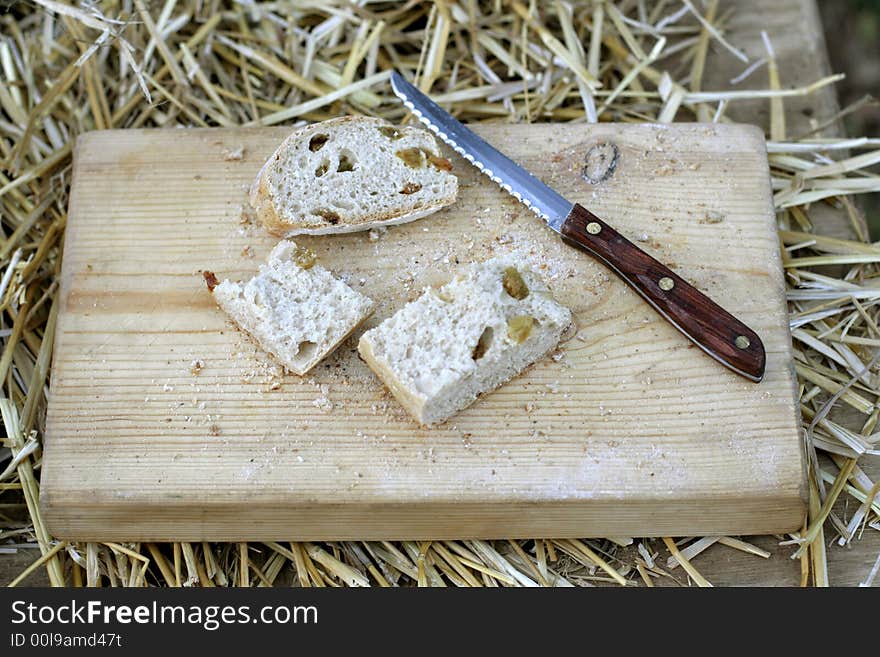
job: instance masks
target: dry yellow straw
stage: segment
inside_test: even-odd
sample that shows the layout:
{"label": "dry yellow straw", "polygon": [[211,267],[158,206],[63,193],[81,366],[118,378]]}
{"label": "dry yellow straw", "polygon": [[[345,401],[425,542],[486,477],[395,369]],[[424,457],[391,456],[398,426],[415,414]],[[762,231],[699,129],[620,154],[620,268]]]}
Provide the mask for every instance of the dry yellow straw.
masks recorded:
{"label": "dry yellow straw", "polygon": [[710,587],[712,586],[696,569],[687,558],[683,556],[671,538],[665,537],[662,539],[669,550],[671,555],[680,563],[683,568],[699,587]]}
{"label": "dry yellow straw", "polygon": [[65,541],[61,541],[35,561],[23,571],[6,586],[11,587],[15,587],[23,581],[33,572],[50,560],[60,551],[67,547],[68,543]]}
{"label": "dry yellow straw", "polygon": [[[823,137],[843,117],[873,106],[866,98],[798,129],[784,99],[829,92],[839,74],[792,82],[769,34],[765,45],[766,79],[741,50],[734,3],[652,0],[622,2],[584,0],[341,4],[291,0],[284,5],[256,3],[214,11],[212,5],[192,0],[79,3],[35,0],[35,7],[13,3],[2,19],[5,39],[0,39],[0,224],[0,394],[10,456],[0,488],[10,503],[27,510],[27,517],[3,530],[9,545],[36,539],[42,554],[22,575],[34,582],[41,573],[53,585],[270,585],[291,580],[302,586],[380,585],[385,586],[571,586],[640,578],[646,587],[670,574],[657,565],[642,540],[547,541],[409,541],[266,544],[267,549],[250,550],[247,543],[73,543],[63,550],[47,531],[40,514],[38,481],[54,330],[62,300],[58,292],[75,137],[91,129],[263,126],[363,113],[399,122],[406,113],[388,89],[387,74],[392,68],[415,80],[465,122],[590,121],[730,121],[740,103],[762,101],[769,105],[769,161],[786,278],[799,398],[811,453],[838,458],[839,474],[817,469],[810,483],[810,513],[797,545],[777,550],[800,555],[804,581],[827,586],[829,566],[840,548],[823,540],[838,533],[850,547],[880,524],[880,503],[870,499],[878,484],[859,466],[879,452],[880,371],[869,363],[880,344],[880,246],[872,243],[854,195],[880,193],[880,139]],[[669,565],[694,568],[689,558],[716,543],[764,559],[769,553],[740,538],[694,536]],[[709,69],[719,58],[743,72],[734,86],[715,87]],[[854,239],[815,234],[835,211]],[[841,517],[831,506],[835,499],[851,512]]]}

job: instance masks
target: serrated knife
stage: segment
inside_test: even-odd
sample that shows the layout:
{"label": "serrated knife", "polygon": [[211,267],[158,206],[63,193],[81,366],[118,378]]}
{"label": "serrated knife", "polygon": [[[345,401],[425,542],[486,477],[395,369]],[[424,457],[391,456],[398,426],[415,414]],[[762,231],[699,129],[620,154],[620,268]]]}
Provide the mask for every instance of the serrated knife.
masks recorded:
{"label": "serrated knife", "polygon": [[746,325],[651,256],[640,249],[583,206],[570,202],[467,128],[396,72],[392,72],[391,82],[394,92],[411,112],[443,141],[540,217],[569,244],[582,250],[601,261],[646,300],[657,312],[706,353],[733,371],[755,382],[762,380],[765,366],[765,351],[759,336]]}

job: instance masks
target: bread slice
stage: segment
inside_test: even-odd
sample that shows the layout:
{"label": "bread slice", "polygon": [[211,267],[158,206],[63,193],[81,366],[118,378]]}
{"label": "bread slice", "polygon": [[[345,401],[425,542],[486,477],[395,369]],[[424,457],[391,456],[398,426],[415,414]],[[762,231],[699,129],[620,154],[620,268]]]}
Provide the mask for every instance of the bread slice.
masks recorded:
{"label": "bread slice", "polygon": [[294,373],[303,375],[334,350],[372,312],[373,302],[341,281],[315,262],[314,254],[290,241],[281,241],[270,253],[267,264],[261,265],[259,273],[246,283],[217,280],[212,272],[205,271],[205,279],[217,303],[239,327],[255,339],[258,345]]}
{"label": "bread slice", "polygon": [[554,300],[540,277],[531,271],[521,256],[509,255],[471,265],[439,290],[429,288],[417,299],[377,326],[362,335],[358,347],[360,355],[412,416],[425,426],[439,423],[472,403],[480,394],[493,390],[554,349],[571,321],[571,312]]}
{"label": "bread slice", "polygon": [[362,117],[344,117],[306,126],[291,134],[279,147],[262,168],[250,190],[250,202],[258,219],[269,232],[283,236],[336,233],[367,230],[376,226],[408,222],[430,214],[454,202],[457,198],[458,180],[451,172],[451,162],[441,157],[435,138],[423,129],[414,127],[395,127],[381,119]]}

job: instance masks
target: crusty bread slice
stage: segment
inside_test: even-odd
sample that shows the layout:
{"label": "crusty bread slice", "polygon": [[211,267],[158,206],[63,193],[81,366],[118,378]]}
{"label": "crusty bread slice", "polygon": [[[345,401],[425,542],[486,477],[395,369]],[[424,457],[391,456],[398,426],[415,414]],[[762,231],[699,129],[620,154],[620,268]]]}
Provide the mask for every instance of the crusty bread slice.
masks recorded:
{"label": "crusty bread slice", "polygon": [[455,202],[459,183],[451,171],[451,162],[441,157],[435,138],[423,129],[414,127],[395,127],[381,119],[362,117],[344,117],[302,127],[289,136],[266,162],[250,190],[250,202],[256,216],[268,231],[276,235],[321,234],[367,230],[376,226],[408,222],[432,213]]}
{"label": "crusty bread slice", "polygon": [[571,312],[555,301],[541,279],[531,271],[521,256],[510,254],[472,265],[439,290],[430,288],[395,314],[361,336],[358,349],[362,357],[411,415],[424,425],[439,423],[472,403],[480,394],[493,390],[554,349],[571,321]]}
{"label": "crusty bread slice", "polygon": [[259,346],[296,374],[303,375],[334,350],[372,312],[373,302],[341,281],[315,262],[314,254],[290,241],[282,241],[271,251],[267,264],[261,265],[259,273],[246,283],[217,280],[212,272],[205,271],[205,279],[217,303],[239,327],[253,337]]}

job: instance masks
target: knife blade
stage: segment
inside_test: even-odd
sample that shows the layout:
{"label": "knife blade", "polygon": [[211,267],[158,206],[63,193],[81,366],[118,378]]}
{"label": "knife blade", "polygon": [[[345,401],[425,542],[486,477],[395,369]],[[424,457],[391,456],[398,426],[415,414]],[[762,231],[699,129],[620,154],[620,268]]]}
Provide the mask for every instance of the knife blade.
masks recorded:
{"label": "knife blade", "polygon": [[731,370],[754,382],[762,381],[767,356],[762,342],[754,331],[657,260],[639,248],[586,208],[565,198],[463,125],[395,71],[391,75],[392,89],[412,114],[467,160],[545,221],[567,243],[598,259],[630,286],[663,317],[707,354]]}

